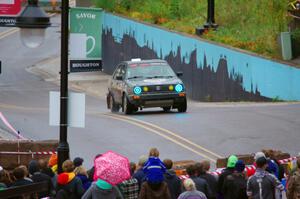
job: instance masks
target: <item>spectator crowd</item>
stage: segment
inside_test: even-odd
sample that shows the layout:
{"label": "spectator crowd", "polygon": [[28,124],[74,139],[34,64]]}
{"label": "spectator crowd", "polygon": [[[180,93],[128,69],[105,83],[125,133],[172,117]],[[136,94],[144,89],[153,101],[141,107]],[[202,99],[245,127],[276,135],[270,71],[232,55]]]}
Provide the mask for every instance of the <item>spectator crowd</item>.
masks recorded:
{"label": "spectator crowd", "polygon": [[[282,193],[286,192],[287,199],[300,199],[300,157],[297,158],[295,167],[286,175],[283,167],[271,154],[260,152],[256,152],[253,163],[257,169],[252,173],[245,173],[245,163],[232,154],[227,160],[227,166],[218,177],[210,172],[210,162],[206,160],[187,166],[186,170],[187,176],[183,177],[177,176],[173,169],[173,161],[169,159],[160,160],[159,155],[159,151],[155,148],[151,148],[148,156],[141,156],[137,164],[132,162],[129,164],[130,172],[130,178],[116,185],[111,184],[105,180],[99,178],[95,180],[95,166],[88,170],[83,167],[83,158],[77,157],[73,161],[67,160],[62,164],[63,173],[57,174],[57,155],[53,154],[49,160],[31,160],[28,166],[21,165],[10,172],[4,169],[0,165],[0,191],[13,187],[17,187],[39,182],[48,182],[48,191],[39,193],[37,198],[70,199],[178,199],[279,199],[283,198]],[[102,155],[100,154],[95,157],[96,159]]]}

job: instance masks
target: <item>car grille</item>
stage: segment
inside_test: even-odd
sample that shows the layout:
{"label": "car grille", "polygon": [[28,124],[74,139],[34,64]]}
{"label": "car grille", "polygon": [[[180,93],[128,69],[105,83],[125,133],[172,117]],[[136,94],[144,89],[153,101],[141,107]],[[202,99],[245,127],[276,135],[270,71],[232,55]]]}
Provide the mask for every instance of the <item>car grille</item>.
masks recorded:
{"label": "car grille", "polygon": [[[163,93],[168,92],[166,93],[171,93],[175,92],[175,85],[172,85],[174,89],[173,90],[169,90],[169,86],[172,86],[170,85],[152,85],[148,86],[145,87],[148,87],[148,91],[143,93],[155,93],[160,92],[158,93]],[[142,88],[143,90],[144,85]]]}

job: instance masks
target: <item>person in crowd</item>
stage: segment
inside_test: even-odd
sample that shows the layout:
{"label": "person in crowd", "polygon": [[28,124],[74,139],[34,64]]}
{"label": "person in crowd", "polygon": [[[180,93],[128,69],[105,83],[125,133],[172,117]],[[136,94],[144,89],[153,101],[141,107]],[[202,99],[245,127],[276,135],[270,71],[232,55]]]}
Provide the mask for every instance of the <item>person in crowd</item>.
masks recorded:
{"label": "person in crowd", "polygon": [[105,181],[100,179],[99,179],[94,183],[90,186],[90,187],[85,193],[82,197],[81,199],[119,199],[123,199],[123,197],[121,193],[117,187],[112,185]]}
{"label": "person in crowd", "polygon": [[31,178],[29,177],[29,173],[28,168],[24,165],[20,165],[19,167],[23,169],[25,173],[25,178],[23,178],[29,181],[33,182]]}
{"label": "person in crowd", "polygon": [[243,161],[242,160],[238,160],[236,163],[235,167],[234,172],[233,174],[227,176],[224,181],[222,191],[224,198],[225,199],[248,199],[246,192],[247,182],[246,175],[244,171],[245,169],[245,165]]}
{"label": "person in crowd", "polygon": [[16,181],[12,183],[10,187],[15,187],[19,186],[28,185],[32,184],[32,180],[25,179],[26,177],[26,172],[24,168],[25,167],[20,166],[18,167],[16,167],[13,171],[13,175],[16,180]]}
{"label": "person in crowd", "polygon": [[179,199],[207,199],[207,198],[203,192],[197,190],[194,182],[192,179],[187,179],[185,180],[184,180],[183,184],[186,191],[180,194],[178,198]]}
{"label": "person in crowd", "polygon": [[163,174],[161,171],[157,170],[153,170],[147,174],[146,181],[142,183],[141,190],[139,195],[139,199],[171,199],[171,195],[166,182],[164,181]]}
{"label": "person in crowd", "polygon": [[269,166],[265,169],[270,173],[271,173],[276,176],[280,181],[281,179],[279,177],[279,166],[276,162],[273,157],[274,155],[274,151],[272,150],[263,150],[264,153],[267,159],[268,165]]}
{"label": "person in crowd", "polygon": [[83,194],[85,191],[82,184],[81,180],[77,177],[75,176],[74,169],[74,165],[72,161],[71,160],[67,160],[63,162],[62,169],[63,169],[63,173],[59,174],[57,178],[57,193],[61,194],[61,192],[63,192],[68,195],[70,199],[80,199]]}
{"label": "person in crowd", "polygon": [[57,166],[58,168],[57,163],[58,159],[57,154],[56,155],[55,153],[51,155],[49,161],[48,160],[48,165],[52,170],[56,175],[57,173]]}
{"label": "person in crowd", "polygon": [[50,177],[52,182],[53,188],[56,189],[57,181],[57,176],[52,170],[49,166],[48,168],[48,162],[46,160],[42,159],[41,159],[39,160],[38,161],[39,166],[41,173],[42,173]]}
{"label": "person in crowd", "polygon": [[[88,177],[89,181],[93,182],[94,181],[94,177],[95,167],[93,166],[92,168],[87,171],[88,175]],[[94,158],[94,160],[103,155],[101,154],[97,154]]]}
{"label": "person in crowd", "polygon": [[[162,161],[159,158],[159,152],[157,148],[151,148],[149,152],[149,157],[143,168],[143,170],[146,175],[146,179],[150,181],[155,183],[155,182],[159,183],[163,181],[164,180],[164,176],[162,175],[166,172],[166,168]],[[151,178],[153,179],[148,179]]]}
{"label": "person in crowd", "polygon": [[233,155],[229,156],[229,157],[227,161],[227,166],[222,172],[219,177],[218,182],[218,196],[219,198],[223,198],[223,196],[222,189],[224,180],[226,177],[234,172],[234,168],[236,163],[238,160],[237,156]]}
{"label": "person in crowd", "polygon": [[10,187],[13,182],[10,175],[8,171],[4,169],[0,166],[0,179],[1,187],[3,188]]}
{"label": "person in crowd", "polygon": [[288,182],[287,193],[287,199],[299,199],[300,197],[300,157],[298,157],[296,163],[297,167],[295,171],[293,172],[289,178]]}
{"label": "person in crowd", "polygon": [[0,191],[8,187],[7,186],[4,182],[5,176],[5,174],[4,169],[0,166]]}
{"label": "person in crowd", "polygon": [[217,186],[218,184],[217,177],[209,173],[210,167],[210,162],[208,160],[204,160],[199,163],[201,164],[197,163],[196,164],[196,170],[198,177],[199,177],[206,180],[206,182],[207,182],[211,192],[210,195],[209,199],[216,199],[217,193]]}
{"label": "person in crowd", "polygon": [[139,194],[139,186],[138,181],[137,179],[132,177],[134,172],[136,168],[136,164],[134,162],[130,162],[130,170],[131,178],[127,180],[124,181],[118,185],[119,189],[120,190],[122,194],[124,199],[137,199]]}
{"label": "person in crowd", "polygon": [[91,186],[91,182],[88,178],[88,175],[86,169],[82,166],[77,166],[74,170],[75,175],[81,180],[83,187],[85,191]]}
{"label": "person in crowd", "polygon": [[50,191],[43,192],[38,195],[39,198],[42,198],[51,196],[55,194],[53,186],[51,179],[48,175],[41,173],[40,168],[38,163],[39,162],[35,160],[31,160],[29,163],[29,167],[28,168],[30,176],[30,177],[34,183],[43,182],[47,182],[48,184],[48,190]]}
{"label": "person in crowd", "polygon": [[247,194],[249,198],[250,199],[274,199],[275,197],[275,190],[276,188],[282,191],[284,190],[284,187],[274,175],[267,172],[266,171],[267,165],[268,167],[267,160],[265,157],[259,157],[256,161],[256,166],[257,168],[255,174],[248,179],[247,184]]}
{"label": "person in crowd", "polygon": [[75,169],[77,167],[82,166],[83,162],[84,162],[83,158],[79,157],[75,157],[77,158],[74,158],[73,162],[74,164]]}
{"label": "person in crowd", "polygon": [[181,180],[176,175],[175,171],[173,170],[172,169],[173,165],[173,161],[170,159],[164,159],[163,162],[166,167],[167,170],[165,174],[164,172],[164,177],[165,181],[168,185],[168,186],[171,196],[172,199],[177,199],[182,192],[183,190],[183,186]]}
{"label": "person in crowd", "polygon": [[190,179],[192,179],[195,184],[197,190],[203,193],[204,193],[207,198],[211,195],[210,192],[210,191],[207,181],[197,176],[196,169],[196,167],[194,163],[193,165],[189,165],[186,169],[187,174],[189,175]]}
{"label": "person in crowd", "polygon": [[138,181],[139,186],[139,190],[140,190],[142,182],[145,180],[146,176],[143,170],[144,165],[147,160],[147,156],[143,155],[141,156],[140,156],[137,167],[136,171],[133,175],[133,178],[136,178]]}

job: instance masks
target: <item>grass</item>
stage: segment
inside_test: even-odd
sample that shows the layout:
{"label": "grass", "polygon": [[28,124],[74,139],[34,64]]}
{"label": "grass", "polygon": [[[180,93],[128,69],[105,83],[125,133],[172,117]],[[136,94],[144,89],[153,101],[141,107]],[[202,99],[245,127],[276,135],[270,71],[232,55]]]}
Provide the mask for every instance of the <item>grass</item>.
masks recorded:
{"label": "grass", "polygon": [[[288,31],[288,24],[291,19],[287,14],[288,0],[250,0],[246,1],[236,0],[215,0],[216,23],[220,26],[216,31],[210,31],[201,37],[206,39],[222,43],[257,53],[267,57],[280,59],[281,57],[277,39],[280,32]],[[114,12],[128,16],[138,20],[144,21],[160,25],[169,29],[190,34],[195,34],[195,27],[199,27],[206,22],[207,4],[207,0],[93,0],[96,7],[100,7],[112,12]],[[296,30],[297,34],[300,31]]]}

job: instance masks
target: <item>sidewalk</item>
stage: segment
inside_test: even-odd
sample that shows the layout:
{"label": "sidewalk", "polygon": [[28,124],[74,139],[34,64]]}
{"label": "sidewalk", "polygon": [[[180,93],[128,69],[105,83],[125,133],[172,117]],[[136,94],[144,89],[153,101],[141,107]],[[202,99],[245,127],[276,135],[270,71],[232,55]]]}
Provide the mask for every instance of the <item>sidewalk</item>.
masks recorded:
{"label": "sidewalk", "polygon": [[[105,99],[106,97],[108,80],[111,76],[99,71],[94,72],[87,72],[73,73],[69,73],[68,80],[69,88],[73,89],[79,92],[84,92],[95,97]],[[36,75],[49,82],[52,82],[59,85],[60,83],[60,57],[53,57],[42,61],[26,69],[27,71]]]}

